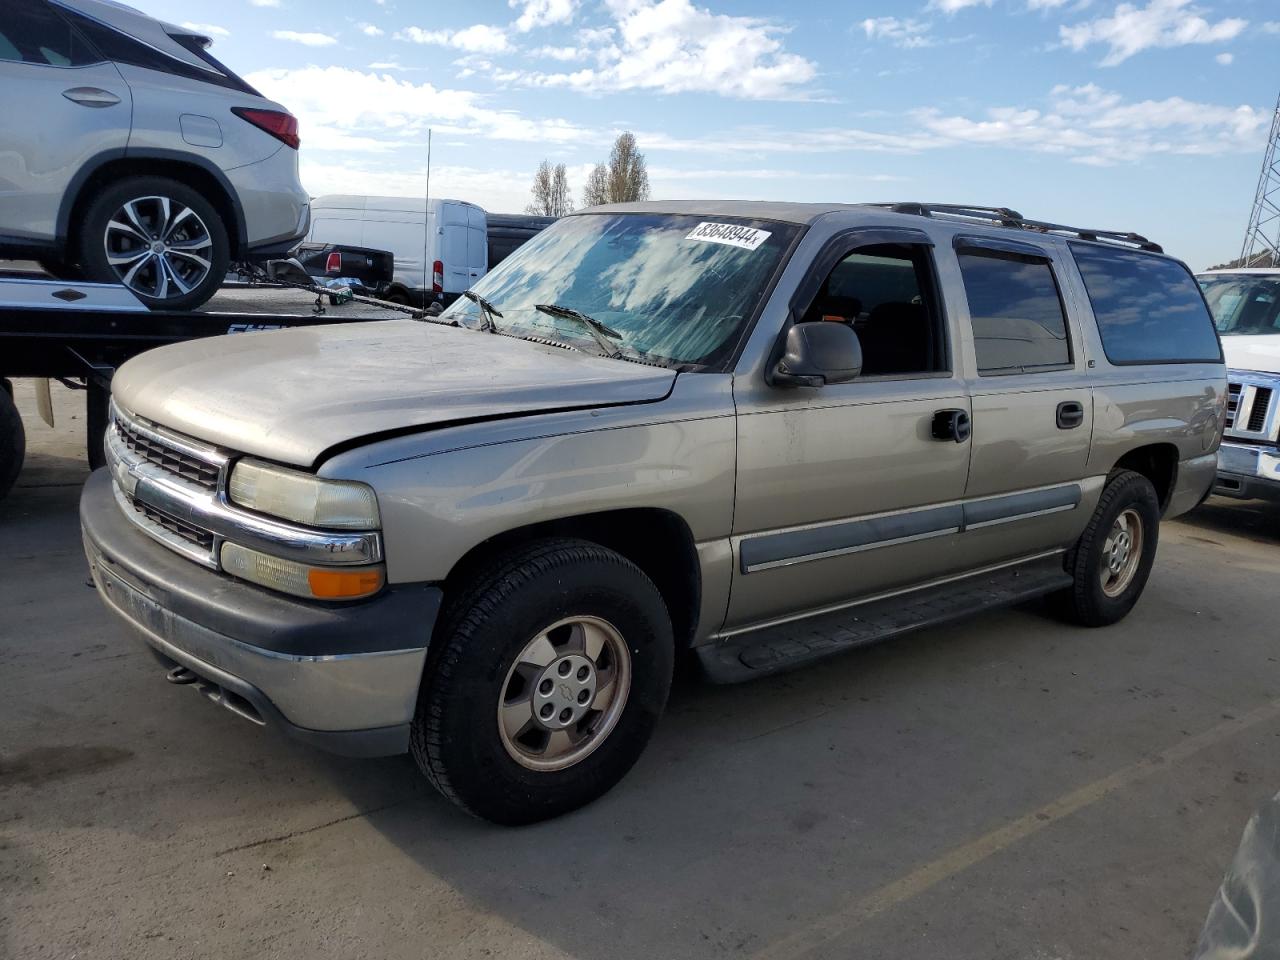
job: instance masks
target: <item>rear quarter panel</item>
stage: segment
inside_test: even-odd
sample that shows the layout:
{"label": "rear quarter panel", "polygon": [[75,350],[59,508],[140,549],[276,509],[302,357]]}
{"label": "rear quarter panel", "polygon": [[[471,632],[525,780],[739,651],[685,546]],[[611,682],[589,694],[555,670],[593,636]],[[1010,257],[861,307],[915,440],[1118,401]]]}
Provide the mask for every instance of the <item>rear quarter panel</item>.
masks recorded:
{"label": "rear quarter panel", "polygon": [[1093,428],[1087,472],[1104,478],[1127,452],[1154,444],[1170,444],[1177,450],[1178,466],[1165,516],[1175,516],[1196,506],[1213,481],[1226,401],[1226,369],[1223,363],[1174,363],[1115,365],[1107,359],[1087,289],[1069,251],[1063,258],[1069,296],[1080,319],[1080,330],[1093,389]]}

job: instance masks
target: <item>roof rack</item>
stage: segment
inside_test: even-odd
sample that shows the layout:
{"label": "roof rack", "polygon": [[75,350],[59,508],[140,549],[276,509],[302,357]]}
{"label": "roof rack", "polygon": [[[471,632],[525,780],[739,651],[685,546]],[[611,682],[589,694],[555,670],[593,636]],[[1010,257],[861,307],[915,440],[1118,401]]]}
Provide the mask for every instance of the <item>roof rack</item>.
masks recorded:
{"label": "roof rack", "polygon": [[894,212],[929,217],[936,217],[962,222],[976,222],[1049,234],[1070,236],[1089,241],[1131,246],[1149,252],[1164,253],[1161,246],[1136,233],[1087,229],[1027,219],[1011,208],[912,202],[866,204]]}

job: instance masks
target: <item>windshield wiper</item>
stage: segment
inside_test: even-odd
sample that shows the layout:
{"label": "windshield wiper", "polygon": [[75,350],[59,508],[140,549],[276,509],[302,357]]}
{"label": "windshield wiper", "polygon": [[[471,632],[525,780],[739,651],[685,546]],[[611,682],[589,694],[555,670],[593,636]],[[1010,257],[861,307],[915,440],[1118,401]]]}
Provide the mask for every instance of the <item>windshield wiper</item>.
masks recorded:
{"label": "windshield wiper", "polygon": [[462,295],[478,305],[481,309],[484,321],[483,329],[490,333],[498,333],[494,317],[503,318],[503,314],[494,307],[487,299],[471,290],[465,290]]}
{"label": "windshield wiper", "polygon": [[606,337],[616,341],[622,339],[623,335],[600,321],[576,309],[556,304],[535,304],[535,310],[553,316],[577,320],[585,326],[606,356],[612,359],[625,358],[621,349]]}

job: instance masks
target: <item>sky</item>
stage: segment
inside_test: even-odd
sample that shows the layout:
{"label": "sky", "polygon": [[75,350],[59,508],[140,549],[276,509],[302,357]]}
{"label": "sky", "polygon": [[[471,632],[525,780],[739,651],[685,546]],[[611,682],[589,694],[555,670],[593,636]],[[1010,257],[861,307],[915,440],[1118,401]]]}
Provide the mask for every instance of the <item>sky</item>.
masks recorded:
{"label": "sky", "polygon": [[632,130],[647,158],[654,199],[731,198],[846,202],[904,200],[1008,206],[1031,218],[1145,234],[1198,269],[1239,255],[1280,84],[1280,0],[873,0],[869,2],[726,0],[414,0],[129,0],[150,15],[208,33],[217,58],[300,117],[302,183],[314,195],[337,192],[421,196],[426,189],[427,129],[432,129],[431,195],[469,200],[497,213],[522,211],[538,161],[565,162],[575,196],[620,131]]}

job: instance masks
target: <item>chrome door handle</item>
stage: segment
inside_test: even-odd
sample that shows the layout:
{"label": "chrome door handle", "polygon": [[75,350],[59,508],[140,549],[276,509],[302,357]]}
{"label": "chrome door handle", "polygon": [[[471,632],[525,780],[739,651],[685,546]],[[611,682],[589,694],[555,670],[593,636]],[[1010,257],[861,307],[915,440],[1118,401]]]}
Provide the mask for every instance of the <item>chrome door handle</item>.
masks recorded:
{"label": "chrome door handle", "polygon": [[84,106],[97,108],[108,107],[120,103],[122,98],[109,91],[94,87],[75,87],[63,91],[63,96],[70,101]]}

